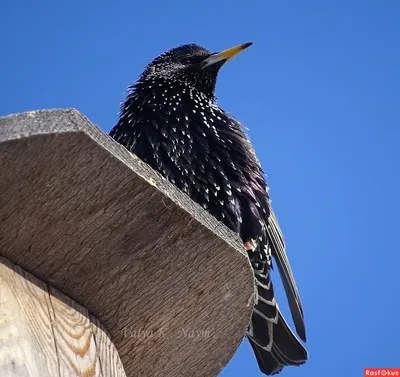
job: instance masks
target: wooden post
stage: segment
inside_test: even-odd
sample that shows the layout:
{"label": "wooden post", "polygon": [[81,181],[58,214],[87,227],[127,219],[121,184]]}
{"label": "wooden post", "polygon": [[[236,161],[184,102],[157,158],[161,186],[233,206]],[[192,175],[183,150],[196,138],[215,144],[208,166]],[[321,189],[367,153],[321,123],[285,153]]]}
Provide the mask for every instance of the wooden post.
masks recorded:
{"label": "wooden post", "polygon": [[103,376],[126,377],[123,367],[116,350],[110,339],[96,319],[88,314],[86,309],[77,304],[61,293],[32,276],[17,266],[13,265],[4,258],[0,258],[0,337],[1,341],[0,352],[0,376],[8,377]]}
{"label": "wooden post", "polygon": [[153,170],[110,138],[75,110],[46,110],[0,117],[0,253],[3,257],[0,269],[0,376],[36,377],[59,376],[96,376],[169,377],[216,376],[230,359],[244,336],[252,311],[254,284],[250,265],[237,237]]}

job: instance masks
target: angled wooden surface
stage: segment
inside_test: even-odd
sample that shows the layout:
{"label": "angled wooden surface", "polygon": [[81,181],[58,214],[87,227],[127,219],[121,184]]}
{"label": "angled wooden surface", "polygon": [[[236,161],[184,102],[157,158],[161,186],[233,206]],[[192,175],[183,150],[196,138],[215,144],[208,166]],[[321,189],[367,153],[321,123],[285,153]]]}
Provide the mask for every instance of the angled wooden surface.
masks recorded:
{"label": "angled wooden surface", "polygon": [[77,304],[59,292],[27,273],[19,267],[12,264],[4,258],[0,258],[0,377],[72,377],[77,376],[112,377],[126,377],[124,370],[116,349],[107,334],[101,327],[96,319],[89,315],[86,309]]}
{"label": "angled wooden surface", "polygon": [[128,376],[142,377],[155,376],[216,376],[232,356],[244,335],[252,311],[253,277],[247,257],[242,251],[239,240],[226,228],[138,159],[112,140],[75,110],[51,110],[25,113],[0,118],[0,254],[81,304],[87,311],[80,313],[85,317],[90,313],[99,319],[113,340]]}

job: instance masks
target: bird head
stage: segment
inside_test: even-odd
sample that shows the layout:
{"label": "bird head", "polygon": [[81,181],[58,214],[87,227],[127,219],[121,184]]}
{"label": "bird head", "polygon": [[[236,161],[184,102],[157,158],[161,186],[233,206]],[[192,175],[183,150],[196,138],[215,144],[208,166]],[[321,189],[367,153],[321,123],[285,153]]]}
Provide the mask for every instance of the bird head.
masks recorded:
{"label": "bird head", "polygon": [[154,84],[161,86],[163,82],[166,84],[177,83],[197,90],[208,97],[213,98],[214,96],[215,86],[219,69],[229,60],[242,51],[252,45],[252,43],[245,43],[219,52],[213,53],[202,47],[196,44],[188,44],[173,48],[157,57],[149,63],[140,78],[139,83],[146,86]]}

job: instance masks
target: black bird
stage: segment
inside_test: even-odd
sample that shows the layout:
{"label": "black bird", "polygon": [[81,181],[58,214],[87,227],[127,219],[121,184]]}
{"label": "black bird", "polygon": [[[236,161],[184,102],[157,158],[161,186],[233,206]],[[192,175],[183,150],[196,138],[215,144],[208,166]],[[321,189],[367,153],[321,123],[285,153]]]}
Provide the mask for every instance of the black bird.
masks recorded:
{"label": "black bird", "polygon": [[266,180],[253,148],[240,123],[218,106],[214,95],[218,71],[227,61],[252,44],[246,43],[215,54],[196,44],[188,44],[171,49],[154,59],[146,68],[135,84],[128,87],[128,95],[121,105],[119,120],[109,135],[164,176],[232,230],[240,234],[254,270],[258,293],[247,335],[262,372],[267,375],[277,374],[285,366],[303,364],[308,358],[307,352],[296,336],[289,327],[281,313],[276,302],[270,276],[273,255],[281,276],[296,329],[300,339],[306,340],[303,312],[298,292],[286,254],[284,240],[278,223],[271,207]]}

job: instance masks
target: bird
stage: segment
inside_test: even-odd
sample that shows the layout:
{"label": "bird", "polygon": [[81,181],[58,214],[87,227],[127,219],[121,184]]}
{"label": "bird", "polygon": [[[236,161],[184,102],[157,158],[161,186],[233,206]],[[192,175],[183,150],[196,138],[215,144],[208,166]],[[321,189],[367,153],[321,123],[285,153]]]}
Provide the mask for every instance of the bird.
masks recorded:
{"label": "bird", "polygon": [[[250,139],[241,123],[217,104],[215,90],[219,71],[229,60],[250,46],[249,42],[218,52],[212,52],[195,43],[184,44],[170,49],[157,56],[147,65],[134,84],[128,86],[126,96],[120,105],[118,120],[108,135],[153,168],[217,219],[240,236],[254,272],[255,288],[255,301],[250,323],[246,331],[246,335],[254,352],[260,371],[265,375],[277,375],[285,366],[300,366],[308,360],[308,353],[301,341],[306,342],[306,332],[302,304],[286,252],[285,242],[278,222],[271,205],[269,190],[264,172]],[[284,287],[297,335],[291,329],[281,312],[277,303],[271,278],[273,262],[277,265]]]}

